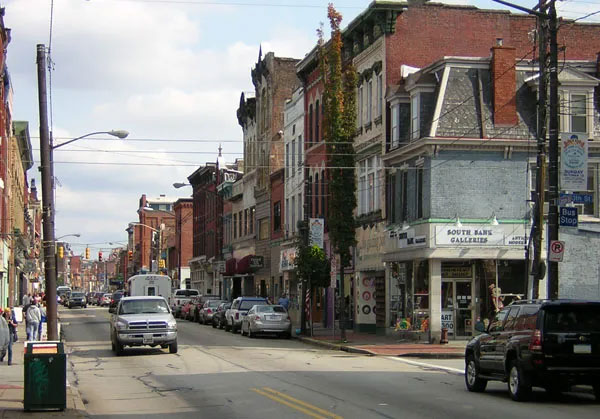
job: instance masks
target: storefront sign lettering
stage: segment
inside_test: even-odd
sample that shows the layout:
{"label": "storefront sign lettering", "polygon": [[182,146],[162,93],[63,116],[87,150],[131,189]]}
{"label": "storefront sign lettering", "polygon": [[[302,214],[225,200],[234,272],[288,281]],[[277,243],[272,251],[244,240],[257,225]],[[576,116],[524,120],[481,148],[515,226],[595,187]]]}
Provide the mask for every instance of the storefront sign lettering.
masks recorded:
{"label": "storefront sign lettering", "polygon": [[443,279],[470,279],[472,276],[472,266],[445,266],[442,264],[441,274]]}
{"label": "storefront sign lettering", "polygon": [[449,334],[453,334],[454,332],[454,323],[453,316],[454,312],[450,310],[450,311],[444,310],[446,311],[442,311],[441,318],[441,327],[447,329]]}
{"label": "storefront sign lettering", "polygon": [[472,225],[472,226],[455,227],[441,226],[436,226],[436,245],[451,245],[474,246],[499,246],[504,245],[504,232],[503,227],[495,226]]}

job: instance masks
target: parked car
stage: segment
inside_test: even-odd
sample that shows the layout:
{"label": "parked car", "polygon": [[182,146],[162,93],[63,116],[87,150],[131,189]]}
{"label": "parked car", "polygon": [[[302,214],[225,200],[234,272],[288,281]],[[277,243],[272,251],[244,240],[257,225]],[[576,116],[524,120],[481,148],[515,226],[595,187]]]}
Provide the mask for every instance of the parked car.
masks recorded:
{"label": "parked car", "polygon": [[483,332],[468,343],[465,354],[465,379],[467,390],[474,392],[483,392],[489,380],[494,380],[507,382],[510,395],[513,400],[525,400],[530,396],[533,386],[542,387],[554,394],[566,391],[573,385],[592,385],[596,398],[600,401],[600,302],[569,300],[531,300],[516,302],[499,311],[486,329],[480,323],[475,326],[476,330]]}
{"label": "parked car", "polygon": [[100,306],[109,306],[112,298],[112,293],[104,293],[100,302]]}
{"label": "parked car", "polygon": [[217,308],[213,316],[212,320],[212,324],[213,328],[217,328],[222,329],[226,323],[225,316],[226,311],[231,307],[231,303],[229,302],[222,302]]}
{"label": "parked car", "polygon": [[105,293],[99,292],[93,292],[89,301],[87,302],[92,305],[99,305],[101,304],[101,300],[104,294]]}
{"label": "parked car", "polygon": [[170,353],[177,353],[178,349],[177,340],[177,324],[174,318],[166,300],[162,297],[142,296],[135,297],[124,297],[120,299],[110,320],[110,338],[113,350],[118,355],[122,355],[124,347],[145,346],[168,348]]}
{"label": "parked car", "polygon": [[112,293],[111,300],[109,306],[109,311],[110,313],[114,312],[120,300],[124,295],[124,291],[120,290],[119,290]]}
{"label": "parked car", "polygon": [[198,320],[200,324],[212,324],[212,319],[215,312],[219,305],[225,301],[218,299],[210,299],[205,302],[199,310],[198,316]]}
{"label": "parked car", "polygon": [[248,337],[252,337],[260,333],[273,333],[286,338],[291,338],[291,319],[286,309],[280,305],[256,305],[251,308],[243,319],[240,331],[241,335],[247,333]]}
{"label": "parked car", "polygon": [[86,308],[87,306],[87,301],[84,293],[82,292],[72,292],[69,296],[66,303],[66,308],[67,306],[70,310],[74,307],[79,307]]}
{"label": "parked car", "polygon": [[170,302],[171,309],[173,312],[175,317],[179,317],[182,309],[185,304],[190,301],[192,297],[199,296],[199,291],[195,289],[179,289],[174,292]]}
{"label": "parked car", "polygon": [[226,319],[225,330],[234,333],[241,328],[242,321],[248,311],[255,305],[268,305],[267,299],[262,297],[237,297],[232,303],[232,307],[226,311]]}

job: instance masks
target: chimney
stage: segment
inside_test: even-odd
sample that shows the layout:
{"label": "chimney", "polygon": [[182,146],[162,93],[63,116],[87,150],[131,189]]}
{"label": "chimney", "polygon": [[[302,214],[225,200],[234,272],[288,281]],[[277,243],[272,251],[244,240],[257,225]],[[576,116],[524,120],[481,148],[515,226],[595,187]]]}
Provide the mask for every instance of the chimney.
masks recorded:
{"label": "chimney", "polygon": [[493,101],[494,123],[497,126],[509,126],[516,125],[518,121],[516,110],[516,48],[503,46],[503,39],[498,37],[496,45],[492,49],[491,71],[493,91]]}

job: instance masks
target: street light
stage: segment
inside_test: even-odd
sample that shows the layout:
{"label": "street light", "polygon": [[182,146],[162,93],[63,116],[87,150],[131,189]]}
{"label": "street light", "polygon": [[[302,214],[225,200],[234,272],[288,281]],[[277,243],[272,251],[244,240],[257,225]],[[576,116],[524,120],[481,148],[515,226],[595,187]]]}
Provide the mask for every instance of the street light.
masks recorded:
{"label": "street light", "polygon": [[93,135],[100,134],[107,134],[122,139],[126,138],[130,133],[123,130],[99,131],[86,134],[60,144],[54,145],[48,131],[47,116],[47,102],[45,88],[45,67],[44,49],[38,44],[38,79],[40,102],[40,139],[42,162],[40,167],[42,180],[42,197],[43,207],[42,216],[44,227],[44,239],[46,245],[44,250],[47,313],[48,333],[48,340],[58,340],[57,319],[56,285],[57,277],[57,266],[55,258],[56,245],[54,216],[55,212],[54,191],[54,166],[53,153],[55,149]]}
{"label": "street light", "polygon": [[[155,232],[159,233],[159,241],[158,254],[157,263],[158,265],[159,261],[162,257],[162,232],[165,228],[165,224],[163,223],[160,224],[159,229],[157,229],[153,227],[146,224],[136,222],[132,222],[128,224],[131,225],[137,225],[141,226],[146,227]],[[151,262],[151,256],[150,258],[150,264]]]}
{"label": "street light", "polygon": [[173,187],[177,189],[181,188],[185,186],[190,186],[192,185],[188,183],[176,182],[177,183],[173,183]]}
{"label": "street light", "polygon": [[57,241],[63,238],[68,237],[79,237],[82,235],[78,233],[73,233],[75,234],[69,234],[61,236],[57,238],[55,238],[55,241]]}

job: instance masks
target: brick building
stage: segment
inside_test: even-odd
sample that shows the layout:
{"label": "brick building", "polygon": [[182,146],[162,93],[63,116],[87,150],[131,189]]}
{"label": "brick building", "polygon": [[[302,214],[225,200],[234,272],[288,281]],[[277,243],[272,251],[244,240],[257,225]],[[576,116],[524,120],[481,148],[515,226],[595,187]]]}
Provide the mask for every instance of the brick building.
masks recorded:
{"label": "brick building", "polygon": [[176,227],[173,243],[172,245],[173,251],[169,253],[170,260],[168,265],[174,268],[170,270],[170,275],[173,280],[173,286],[176,288],[187,288],[191,286],[190,277],[190,269],[189,262],[193,255],[193,242],[192,238],[193,226],[193,198],[180,198],[174,203],[174,208]]}

